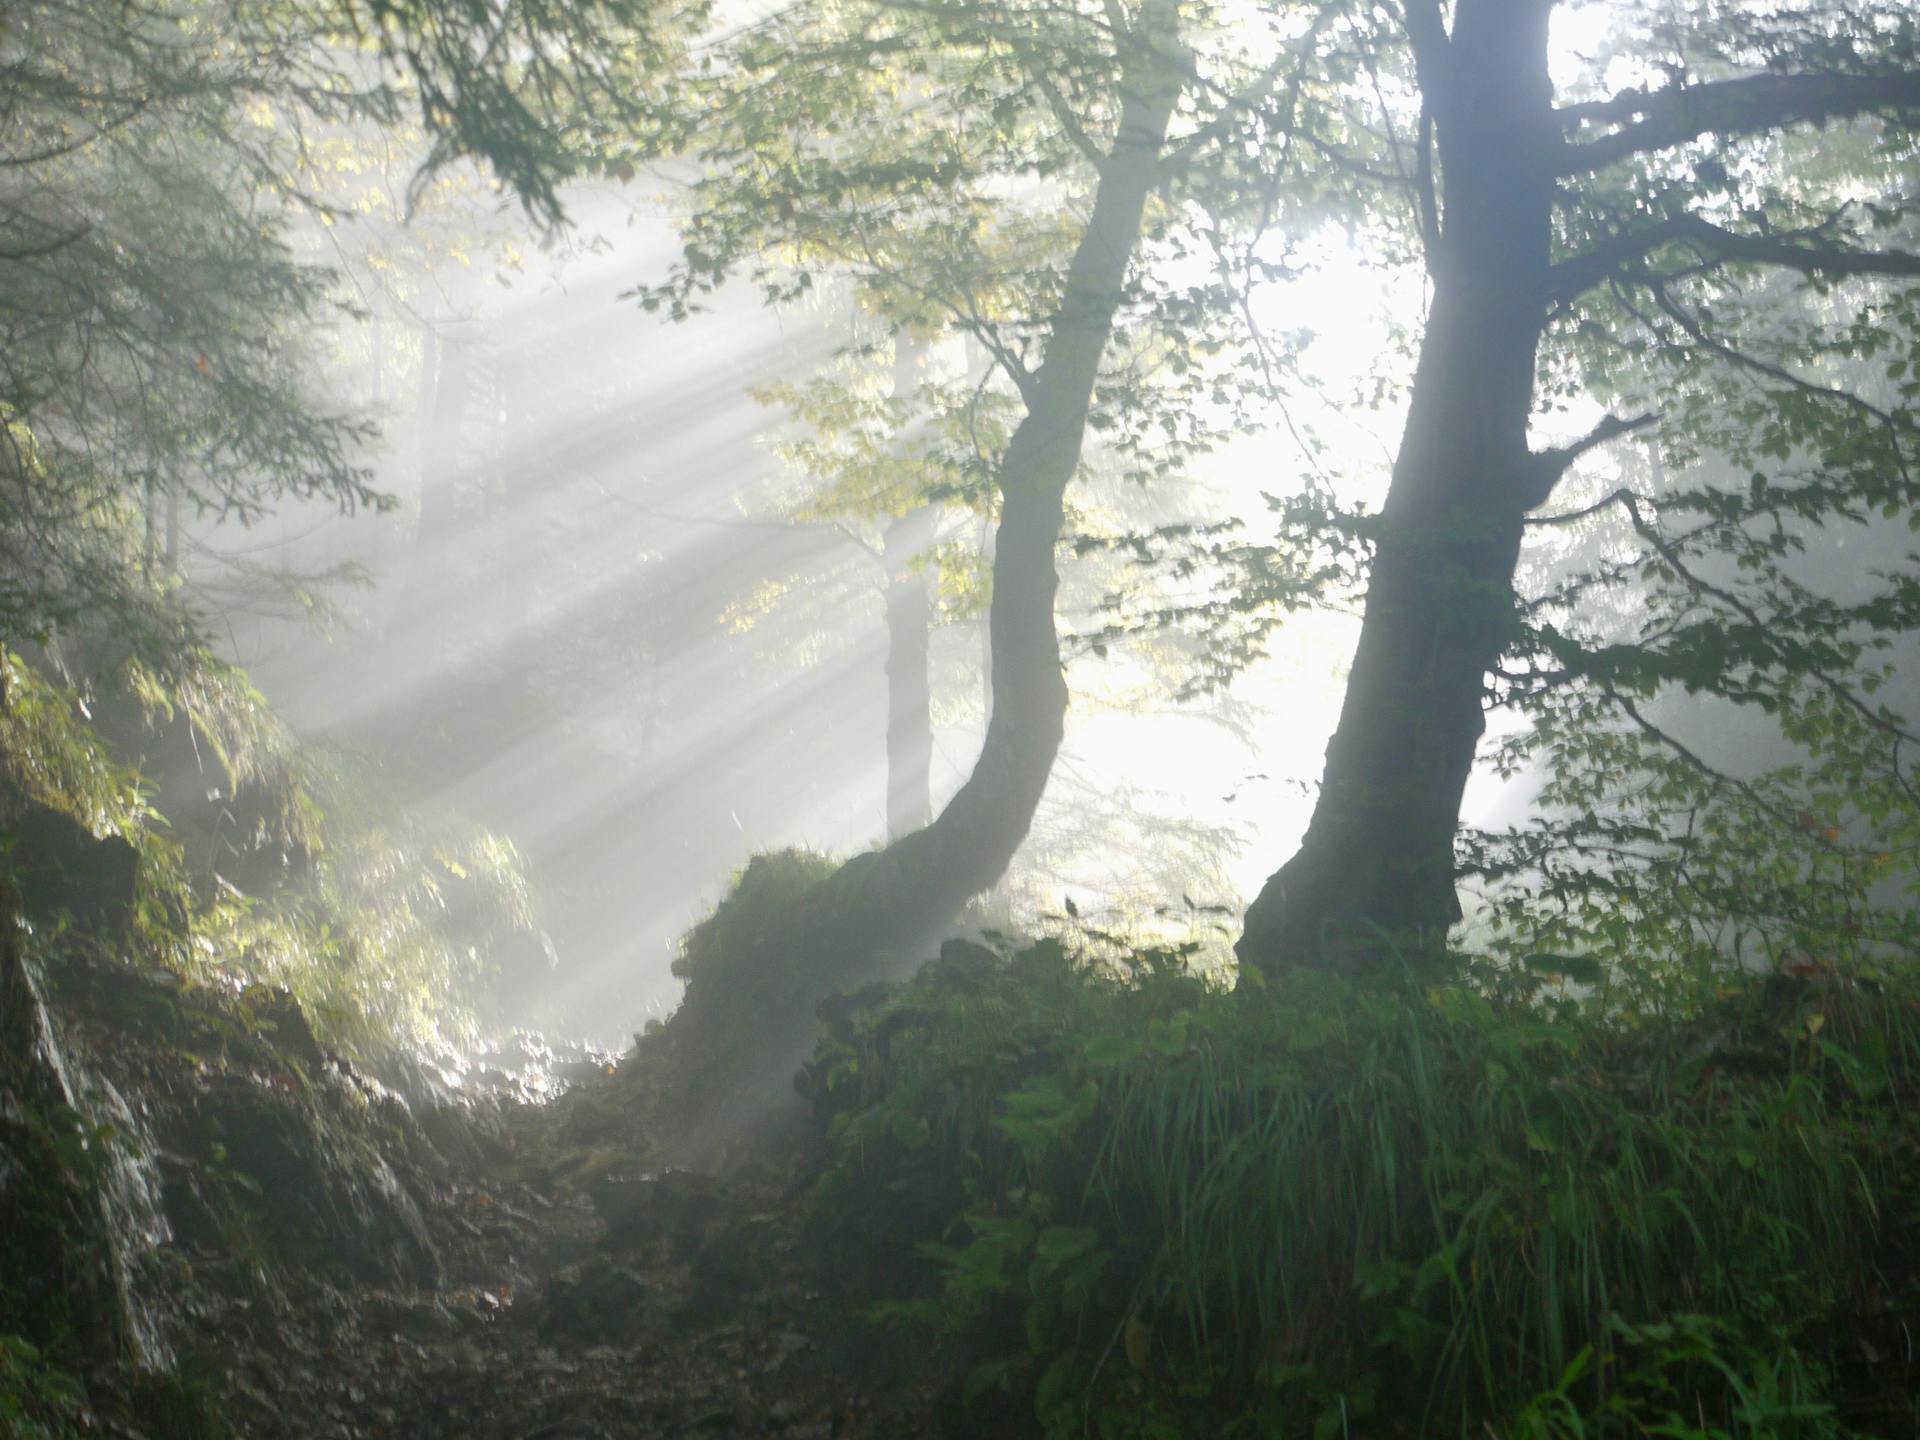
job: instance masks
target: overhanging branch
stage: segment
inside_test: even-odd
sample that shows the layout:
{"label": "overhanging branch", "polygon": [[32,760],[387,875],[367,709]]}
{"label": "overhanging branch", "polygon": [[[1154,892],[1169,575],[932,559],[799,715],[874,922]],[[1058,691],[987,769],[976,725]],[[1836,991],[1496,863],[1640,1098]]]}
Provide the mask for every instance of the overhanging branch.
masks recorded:
{"label": "overhanging branch", "polygon": [[1683,243],[1697,248],[1712,262],[1767,264],[1808,274],[1839,278],[1870,276],[1897,278],[1920,278],[1920,254],[1896,250],[1872,251],[1813,237],[1821,232],[1805,231],[1792,235],[1745,233],[1729,230],[1691,213],[1660,221],[1641,230],[1620,233],[1549,269],[1548,299],[1564,304],[1607,280],[1627,274],[1635,264],[1665,245]]}
{"label": "overhanging branch", "polygon": [[1583,144],[1570,144],[1560,152],[1557,170],[1562,176],[1591,173],[1635,156],[1665,150],[1711,132],[1723,138],[1760,133],[1799,123],[1817,123],[1878,111],[1920,111],[1920,70],[1881,74],[1760,75],[1652,91],[1634,91],[1605,101],[1562,107],[1555,114],[1569,140],[1592,127],[1621,127]]}
{"label": "overhanging branch", "polygon": [[1529,455],[1526,475],[1519,498],[1522,511],[1530,511],[1545,503],[1560,479],[1579,458],[1591,450],[1614,439],[1647,427],[1659,419],[1656,412],[1649,412],[1627,419],[1608,414],[1586,435],[1568,444]]}

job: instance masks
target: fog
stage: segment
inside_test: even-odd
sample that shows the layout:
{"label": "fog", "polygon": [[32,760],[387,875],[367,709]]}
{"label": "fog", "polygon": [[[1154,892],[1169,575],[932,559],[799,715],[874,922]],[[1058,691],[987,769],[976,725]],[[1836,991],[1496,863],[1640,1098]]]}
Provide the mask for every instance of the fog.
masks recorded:
{"label": "fog", "polygon": [[[394,508],[349,516],[289,503],[251,530],[189,521],[192,576],[223,644],[303,737],[369,755],[404,802],[475,820],[513,840],[534,879],[546,933],[495,955],[491,1017],[616,1041],[676,1005],[675,947],[752,853],[794,845],[849,855],[887,838],[888,631],[880,522],[805,516],[812,478],[779,453],[801,427],[751,392],[828,373],[841,357],[888,346],[886,330],[830,286],[799,303],[771,306],[745,281],[720,289],[703,312],[677,323],[641,307],[634,292],[664,280],[679,254],[672,175],[569,191],[569,229],[543,236],[485,180],[460,175],[412,216],[393,180],[361,197],[358,223],[308,227],[312,255],[336,265],[355,312],[322,338],[334,404],[369,407],[383,427],[365,458]],[[1092,648],[1116,588],[1182,583],[1117,574],[1111,555],[1062,549],[1059,611],[1074,702],[1049,791],[1015,867],[964,923],[1026,931],[1075,920],[1224,947],[1244,902],[1297,843],[1306,823],[1357,627],[1353,594],[1287,620],[1230,688],[1197,695],[1179,649],[1155,638]],[[1416,266],[1370,267],[1337,234],[1294,244],[1314,280],[1251,295],[1248,320],[1290,341],[1285,399],[1250,430],[1145,493],[1112,480],[1096,437],[1073,502],[1096,530],[1241,520],[1252,542],[1273,534],[1270,500],[1312,481],[1350,507],[1377,506],[1386,489],[1427,282]],[[945,592],[931,603],[927,790],[935,811],[970,771],[985,720],[987,647],[979,596]],[[915,577],[956,593],[989,530],[958,499],[934,507]],[[1466,825],[1508,823],[1523,814],[1535,782],[1479,773],[1467,792]],[[236,566],[304,578],[269,604],[232,588]],[[1589,402],[1540,420],[1542,444],[1584,433],[1600,411]],[[1633,462],[1601,454],[1582,464],[1592,490]],[[925,363],[964,378],[978,359],[942,351]],[[1594,9],[1564,34],[1569,54],[1597,33]]]}
{"label": "fog", "polygon": [[[873,336],[844,295],[773,309],[744,284],[721,290],[708,311],[678,324],[642,310],[629,292],[663,277],[677,252],[673,227],[615,195],[572,196],[574,229],[543,252],[512,215],[488,217],[507,267],[476,250],[421,267],[328,339],[337,400],[375,407],[384,432],[367,457],[394,509],[350,516],[290,504],[252,529],[189,522],[193,573],[224,645],[303,738],[365,753],[406,801],[487,824],[518,845],[535,883],[547,937],[497,956],[493,1017],[616,1041],[676,1004],[675,947],[753,852],[794,845],[848,855],[886,839],[886,570],[855,524],[794,518],[812,483],[775,452],[795,422],[748,392],[771,381],[802,382]],[[1177,698],[1189,676],[1153,641],[1095,652],[1069,643],[1070,730],[1042,810],[1016,868],[966,923],[1031,931],[1066,919],[1229,942],[1224,924],[1300,834],[1336,705],[1353,622],[1336,612],[1293,621],[1273,660],[1226,693]],[[931,800],[936,811],[973,766],[987,703],[984,607],[948,597],[930,626]],[[1303,462],[1293,442],[1263,437],[1230,447],[1149,498],[1101,485],[1098,447],[1088,449],[1090,513],[1147,504],[1196,521],[1254,514]],[[1062,553],[1062,634],[1098,629],[1114,561]],[[311,614],[235,595],[233,563],[316,580]],[[1364,436],[1320,402],[1369,481],[1383,486],[1390,413]],[[930,533],[945,553],[977,553],[986,528],[964,505],[947,504]],[[1350,335],[1340,359],[1362,363]]]}

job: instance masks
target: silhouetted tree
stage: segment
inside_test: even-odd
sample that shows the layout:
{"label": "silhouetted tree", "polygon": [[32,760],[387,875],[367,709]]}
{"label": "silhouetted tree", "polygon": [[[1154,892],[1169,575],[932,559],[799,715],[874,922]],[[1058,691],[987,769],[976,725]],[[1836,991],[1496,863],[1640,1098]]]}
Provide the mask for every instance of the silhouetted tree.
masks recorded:
{"label": "silhouetted tree", "polygon": [[[1385,936],[1407,950],[1432,953],[1459,916],[1453,851],[1461,798],[1484,728],[1490,674],[1523,635],[1513,585],[1524,529],[1579,455],[1655,417],[1610,417],[1570,445],[1531,446],[1544,335],[1595,346],[1665,347],[1673,358],[1714,350],[1786,394],[1806,385],[1775,362],[1741,359],[1740,277],[1760,269],[1788,270],[1822,286],[1857,276],[1920,276],[1920,256],[1872,243],[1902,223],[1912,195],[1891,178],[1920,104],[1920,27],[1903,5],[1677,5],[1646,22],[1639,67],[1673,61],[1665,83],[1556,105],[1548,64],[1552,0],[1404,0],[1371,72],[1395,73],[1387,41],[1409,54],[1417,138],[1402,174],[1415,202],[1432,291],[1406,423],[1385,506],[1365,534],[1373,548],[1364,623],[1312,824],[1300,848],[1250,907],[1238,952],[1247,966],[1353,965]],[[1920,498],[1899,455],[1915,431],[1911,406],[1863,410],[1839,395],[1809,406],[1803,394],[1781,454],[1835,442],[1837,424],[1876,429],[1893,447],[1828,492],[1734,494],[1717,518],[1749,533],[1785,514],[1844,514],[1862,502],[1910,507]],[[1843,186],[1799,185],[1758,162],[1759,147],[1799,128],[1871,117],[1880,121],[1874,170],[1893,192],[1858,204]],[[1806,359],[1828,344],[1874,347],[1875,321],[1860,315],[1795,348]],[[1632,509],[1644,543],[1658,550],[1672,540],[1652,508],[1626,490],[1608,502]],[[1677,678],[1703,688],[1734,677],[1726,663]],[[1337,131],[1291,129],[1294,138],[1333,148],[1349,145]],[[1765,628],[1761,615],[1733,606],[1715,623]],[[1911,343],[1911,295],[1887,320]],[[1684,443],[1685,416],[1673,415],[1667,443]]]}

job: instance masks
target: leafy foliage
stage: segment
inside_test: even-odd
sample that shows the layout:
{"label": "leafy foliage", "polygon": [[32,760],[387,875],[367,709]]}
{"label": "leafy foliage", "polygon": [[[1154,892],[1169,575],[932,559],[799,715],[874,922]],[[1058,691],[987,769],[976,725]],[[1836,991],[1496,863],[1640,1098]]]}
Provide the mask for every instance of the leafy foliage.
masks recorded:
{"label": "leafy foliage", "polygon": [[[154,957],[189,976],[287,987],[334,1043],[361,1050],[399,1039],[445,1039],[470,1025],[492,949],[536,927],[535,905],[511,841],[409,801],[359,758],[298,744],[241,673],[204,655],[169,681],[135,661],[89,699],[9,651],[0,716],[0,765],[24,802],[65,813],[95,835],[120,837],[138,853],[135,934]],[[213,774],[169,775],[166,764],[130,764],[127,752],[169,730],[188,730],[188,753],[211,759]],[[113,743],[92,713],[117,707],[126,732]],[[155,785],[166,784],[182,801],[169,816],[156,807]]]}
{"label": "leafy foliage", "polygon": [[810,1074],[842,1158],[820,1193],[824,1224],[924,1257],[921,1291],[880,1314],[957,1331],[982,1363],[973,1385],[1011,1384],[1032,1395],[1050,1434],[1242,1434],[1815,1435],[1872,1432],[1873,1418],[1849,1418],[1836,1377],[1884,1302],[1874,1266],[1911,1246],[1915,1194],[1901,1156],[1914,1138],[1897,1103],[1914,1084],[1920,1001],[1908,981],[1853,975],[1751,983],[1657,1017],[1576,999],[1541,969],[1519,980],[1491,971],[1484,988],[1360,989],[1322,975],[1294,974],[1252,1004],[1214,992],[1163,951],[1096,966],[1049,941],[999,962],[945,963],[835,1032]]}
{"label": "leafy foliage", "polygon": [[498,5],[482,13],[433,5],[333,3],[215,7],[179,0],[132,9],[72,0],[13,15],[0,37],[11,120],[0,153],[0,328],[8,361],[0,378],[0,558],[0,629],[17,644],[85,614],[106,615],[155,657],[179,643],[189,618],[163,603],[183,512],[251,522],[285,499],[317,499],[347,510],[388,505],[366,466],[372,423],[326,394],[316,340],[348,305],[330,268],[303,255],[299,229],[330,227],[353,213],[329,192],[327,149],[354,125],[397,126],[414,113],[433,147],[418,156],[423,176],[459,155],[485,158],[538,216],[558,219],[557,183],[580,166],[599,166],[583,115],[591,101],[603,125],[631,116],[675,50],[681,20],[672,10],[616,0]]}

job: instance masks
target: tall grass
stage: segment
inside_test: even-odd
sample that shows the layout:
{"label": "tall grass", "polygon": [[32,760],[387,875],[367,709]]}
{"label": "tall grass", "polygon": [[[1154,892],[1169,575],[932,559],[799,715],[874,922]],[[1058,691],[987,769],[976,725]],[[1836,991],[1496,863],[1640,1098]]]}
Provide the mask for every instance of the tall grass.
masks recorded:
{"label": "tall grass", "polygon": [[939,970],[844,1027],[817,1064],[814,1082],[844,1149],[822,1205],[871,1237],[905,1214],[933,1267],[925,1293],[887,1312],[943,1323],[981,1348],[979,1381],[1029,1386],[1053,1434],[1268,1434],[1808,1435],[1845,1433],[1833,1363],[1899,1283],[1875,1270],[1915,1229],[1911,1095],[1920,998],[1904,978],[1734,981],[1691,1015],[1632,1020],[1570,999],[1452,987],[1356,986],[1300,974],[1251,999],[1208,991],[1162,953],[1121,968],[1078,962],[1054,945],[958,977]]}

